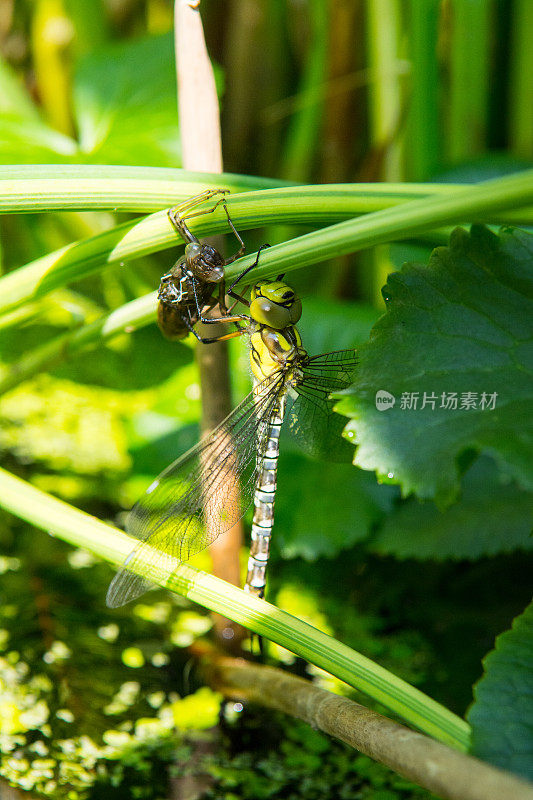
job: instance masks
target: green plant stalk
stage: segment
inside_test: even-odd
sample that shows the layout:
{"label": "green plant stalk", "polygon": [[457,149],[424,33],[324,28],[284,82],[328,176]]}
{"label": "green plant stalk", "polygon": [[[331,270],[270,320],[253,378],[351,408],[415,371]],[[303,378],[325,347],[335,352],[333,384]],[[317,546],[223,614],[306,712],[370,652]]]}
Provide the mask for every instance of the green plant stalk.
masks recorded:
{"label": "green plant stalk", "polygon": [[[97,171],[92,167],[36,167],[30,172],[26,166],[0,167],[0,213],[15,213],[60,210],[102,209],[125,212],[145,212],[161,210],[214,186],[239,191],[248,191],[291,186],[283,183],[249,178],[227,174],[190,173],[180,170],[145,168],[102,167]],[[322,198],[329,192],[336,196],[343,191],[347,198],[361,198],[361,202],[374,198],[377,203],[382,196],[385,205],[389,200],[398,202],[436,193],[449,193],[460,187],[453,184],[364,184],[337,184],[300,187],[305,195],[317,195]],[[377,208],[388,207],[382,204]]]}
{"label": "green plant stalk", "polygon": [[300,180],[307,179],[311,173],[323,116],[323,103],[320,90],[327,76],[328,33],[329,29],[328,21],[329,13],[328,4],[320,0],[312,0],[305,6],[300,8],[299,14],[304,14],[310,25],[310,40],[306,55],[306,62],[298,91],[298,95],[314,97],[315,101],[307,104],[293,114],[285,142],[281,173],[288,180]]}
{"label": "green plant stalk", "polygon": [[[220,580],[186,565],[173,563],[168,570],[152,567],[146,559],[142,571],[150,580],[245,626],[260,636],[265,636],[373,698],[427,734],[465,752],[469,745],[470,728],[466,722],[416,689],[362,655],[293,616]],[[0,505],[17,516],[75,546],[85,548],[115,565],[121,564],[137,542],[122,532],[34,487],[0,468]]]}
{"label": "green plant stalk", "polygon": [[[325,184],[300,186],[296,189],[280,181],[229,174],[193,173],[178,169],[143,167],[31,165],[0,166],[0,213],[20,213],[49,211],[112,210],[118,212],[152,212],[166,208],[214,186],[229,189],[234,192],[246,191],[253,200],[254,192],[266,189],[284,189],[279,193],[280,202],[292,202],[297,215],[301,204],[315,208],[313,220],[326,223],[386,208],[423,197],[451,194],[466,188],[464,184],[386,183]],[[497,223],[533,223],[533,207],[516,213],[503,213],[493,220]],[[265,197],[275,200],[278,194],[273,193]],[[307,218],[295,217],[296,221],[308,222]]]}
{"label": "green plant stalk", "polygon": [[[528,205],[533,201],[533,169],[505,177],[482,182],[475,185],[458,189],[452,194],[415,200],[320,229],[262,251],[260,263],[254,271],[254,277],[259,279],[324,261],[330,258],[387,242],[412,238],[437,226],[462,222],[466,219],[474,221],[484,220],[490,212]],[[236,276],[254,261],[254,256],[246,256],[229,267],[226,272],[228,279]],[[268,200],[260,205],[263,215],[269,213]],[[242,227],[248,227],[248,221],[245,217]],[[238,211],[235,215],[237,225],[240,221]],[[237,205],[231,207],[231,214]]]}
{"label": "green plant stalk", "polygon": [[[71,67],[68,49],[74,30],[69,32],[70,22],[63,0],[37,0],[33,3],[31,44],[33,75],[42,110],[54,129],[69,137],[73,134],[73,124],[70,105],[71,83]],[[63,35],[59,34],[63,30]]]}
{"label": "green plant stalk", "polygon": [[515,0],[513,7],[510,55],[511,59],[509,119],[509,136],[513,152],[519,157],[530,159],[533,151],[533,116],[531,112],[531,98],[533,94],[533,71],[531,67],[531,53],[530,49],[533,38],[533,5],[530,0]]}
{"label": "green plant stalk", "polygon": [[452,5],[453,28],[451,42],[451,75],[448,114],[448,128],[447,141],[448,157],[452,164],[479,154],[486,146],[487,119],[489,83],[489,59],[491,31],[491,19],[494,10],[491,2],[466,2],[462,0],[453,0]]}
{"label": "green plant stalk", "polygon": [[[367,0],[366,5],[366,26],[368,62],[371,69],[372,79],[369,86],[370,116],[370,145],[373,152],[383,152],[380,176],[384,181],[400,181],[404,173],[403,146],[399,133],[402,110],[402,88],[400,70],[399,46],[401,39],[401,12],[398,0],[382,0],[380,4]],[[370,267],[365,278],[365,286],[368,286],[369,298],[378,308],[382,301],[381,294],[383,263],[387,264],[390,271],[389,247],[385,244],[374,248],[367,258]]]}
{"label": "green plant stalk", "polygon": [[437,56],[437,40],[438,36],[440,0],[409,0],[410,33],[409,40],[411,51],[412,72],[409,98],[408,135],[406,139],[406,158],[409,168],[409,176],[416,180],[424,180],[433,175],[437,167],[440,149],[439,76],[439,68]]}
{"label": "green plant stalk", "polygon": [[[310,265],[333,257],[398,239],[410,238],[434,227],[472,219],[483,219],[492,212],[526,206],[533,202],[533,169],[516,174],[456,189],[452,192],[412,201],[330,226],[272,247],[262,253],[261,262],[254,274],[259,278]],[[86,276],[107,264],[117,263],[156,251],[176,242],[176,234],[165,213],[158,212],[139,221],[128,222],[110,231],[60,249],[0,278],[0,314],[43,296],[54,289]],[[237,228],[246,229],[270,223],[319,222],[326,216],[345,216],[351,200],[344,190],[328,186],[310,195],[292,187],[249,193],[229,198],[228,207]],[[196,218],[191,226],[197,235],[227,231],[227,221],[222,210],[218,208],[215,213]],[[227,269],[227,278],[235,276],[253,262],[254,256],[245,256]]]}
{"label": "green plant stalk", "polygon": [[234,191],[248,191],[288,185],[284,181],[250,176],[187,171],[182,169],[96,165],[9,165],[0,167],[0,213],[11,213],[62,210],[109,210],[127,212],[150,212],[171,206],[214,186]]}

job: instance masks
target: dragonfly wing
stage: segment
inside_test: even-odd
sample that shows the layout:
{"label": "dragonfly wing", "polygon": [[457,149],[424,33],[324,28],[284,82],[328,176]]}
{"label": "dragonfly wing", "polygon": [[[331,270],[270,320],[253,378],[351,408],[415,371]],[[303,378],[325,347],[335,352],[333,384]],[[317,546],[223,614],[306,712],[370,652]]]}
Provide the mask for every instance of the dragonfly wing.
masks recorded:
{"label": "dragonfly wing", "polygon": [[[113,608],[119,607],[140,596],[155,586],[150,580],[134,573],[123,566],[116,574],[109,586],[106,598],[106,603],[108,607]],[[135,555],[136,551],[133,551],[131,555]]]}
{"label": "dragonfly wing", "polygon": [[328,396],[333,392],[347,388],[352,382],[357,361],[355,350],[343,350],[308,358],[301,366],[303,378],[294,388],[298,396],[291,408],[289,415],[289,429],[304,451],[317,458],[336,461],[349,461],[353,456],[353,447],[341,435],[346,423],[345,419],[333,411],[334,401]]}
{"label": "dragonfly wing", "polygon": [[266,426],[261,422],[268,418],[284,387],[283,375],[277,374],[266,380],[246,397],[222,423],[195,446],[163,471],[133,508],[128,517],[126,527],[129,533],[139,541],[111,582],[107,596],[107,604],[111,607],[120,606],[141,595],[151,586],[150,577],[145,577],[147,564],[154,568],[154,578],[161,569],[172,571],[177,564],[185,561],[208,546],[221,534],[228,530],[243,516],[253,497],[257,464],[256,452],[266,434]]}

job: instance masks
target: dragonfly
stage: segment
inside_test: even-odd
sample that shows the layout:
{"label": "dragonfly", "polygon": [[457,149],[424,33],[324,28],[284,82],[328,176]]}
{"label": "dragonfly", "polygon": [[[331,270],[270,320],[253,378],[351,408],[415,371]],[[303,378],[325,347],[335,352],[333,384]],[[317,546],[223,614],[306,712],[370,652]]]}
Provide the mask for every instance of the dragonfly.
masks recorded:
{"label": "dragonfly", "polygon": [[[196,323],[214,324],[222,322],[240,322],[244,315],[235,314],[226,306],[225,267],[244,255],[245,245],[234,225],[228,211],[225,198],[228,189],[209,189],[168,210],[169,219],[186,244],[184,253],[162,278],[159,285],[157,318],[159,327],[165,337],[174,340],[184,339],[191,332],[201,342],[205,344],[224,340],[228,336],[202,337],[195,329]],[[239,249],[226,260],[214,246],[200,242],[187,226],[187,220],[200,215],[214,212],[219,205],[223,205],[230,228],[239,242]],[[199,206],[217,195],[223,195],[210,209],[198,210]],[[217,306],[221,315],[215,319],[204,315]],[[242,298],[233,291],[234,283],[227,292],[231,297],[242,302]]]}
{"label": "dragonfly", "polygon": [[208,546],[242,517],[253,502],[254,506],[250,549],[245,590],[258,597],[264,596],[274,514],[280,431],[284,421],[307,453],[332,460],[344,460],[351,451],[350,445],[341,436],[345,421],[334,412],[330,393],[347,388],[351,384],[356,364],[355,350],[343,350],[310,357],[304,348],[296,324],[301,317],[302,303],[294,291],[279,278],[259,281],[252,287],[247,328],[250,346],[250,364],[254,380],[253,389],[219,426],[164,470],[132,509],[127,520],[127,530],[138,542],[110,584],[107,596],[107,606],[118,607],[138,597],[152,587],[150,569],[155,576],[162,570],[169,572]]}

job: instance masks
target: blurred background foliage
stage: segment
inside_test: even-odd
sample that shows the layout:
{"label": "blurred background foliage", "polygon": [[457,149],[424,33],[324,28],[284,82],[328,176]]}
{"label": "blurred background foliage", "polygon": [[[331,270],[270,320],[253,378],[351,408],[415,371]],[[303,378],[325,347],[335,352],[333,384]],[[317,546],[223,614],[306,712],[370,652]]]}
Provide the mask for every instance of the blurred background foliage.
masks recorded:
{"label": "blurred background foliage", "polygon": [[[0,519],[1,560],[0,773],[21,787],[52,797],[109,796],[166,797],[168,769],[178,783],[202,764],[208,797],[371,797],[376,800],[428,795],[299,723],[222,704],[191,667],[186,647],[210,628],[208,616],[163,592],[131,608],[110,612],[104,605],[111,569],[4,514]],[[528,64],[533,31],[533,5],[527,0],[307,0],[298,3],[273,0],[202,1],[202,17],[220,91],[225,171],[303,182],[408,181],[473,182],[531,165],[533,153],[533,73]],[[472,700],[472,686],[482,673],[481,659],[530,599],[531,556],[527,555],[532,496],[514,482],[503,483],[491,458],[461,465],[462,495],[447,509],[400,497],[400,490],[348,465],[318,465],[288,446],[281,463],[269,594],[274,601],[374,659],[462,715]],[[0,0],[0,161],[5,164],[82,163],[180,167],[171,0]],[[0,399],[0,447],[6,468],[96,515],[117,522],[158,471],[197,440],[200,392],[191,343],[168,344],[153,325],[111,341],[17,387]],[[395,243],[293,274],[291,280],[304,299],[303,340],[311,353],[363,344],[384,307],[379,293],[388,275],[406,261],[427,262],[432,243]],[[152,255],[73,284],[0,320],[0,375],[38,345],[155,288],[176,253]],[[124,217],[98,211],[2,217],[2,272],[6,272],[64,244],[107,229]],[[235,402],[249,387],[247,356],[240,341],[231,346]],[[249,251],[266,239],[279,242],[292,232],[279,228],[246,235]],[[484,538],[484,523],[494,512],[505,527],[499,547]],[[341,693],[347,688],[320,674],[314,678]],[[291,663],[291,655],[272,646],[270,656]],[[422,544],[414,534],[430,530]],[[524,509],[512,518],[505,509]]]}

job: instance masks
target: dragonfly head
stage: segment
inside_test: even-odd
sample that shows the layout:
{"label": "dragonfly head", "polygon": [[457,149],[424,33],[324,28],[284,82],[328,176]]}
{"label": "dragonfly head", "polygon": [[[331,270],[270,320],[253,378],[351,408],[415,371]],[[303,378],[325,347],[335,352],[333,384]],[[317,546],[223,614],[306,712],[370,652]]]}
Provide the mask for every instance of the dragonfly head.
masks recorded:
{"label": "dragonfly head", "polygon": [[251,317],[257,322],[277,330],[282,330],[297,323],[301,317],[302,311],[301,301],[294,291],[281,280],[263,280],[255,284],[251,291],[250,312]]}
{"label": "dragonfly head", "polygon": [[210,245],[197,242],[186,244],[185,251],[185,256],[188,266],[196,278],[215,283],[220,283],[224,277],[224,260],[221,254],[215,248]]}

